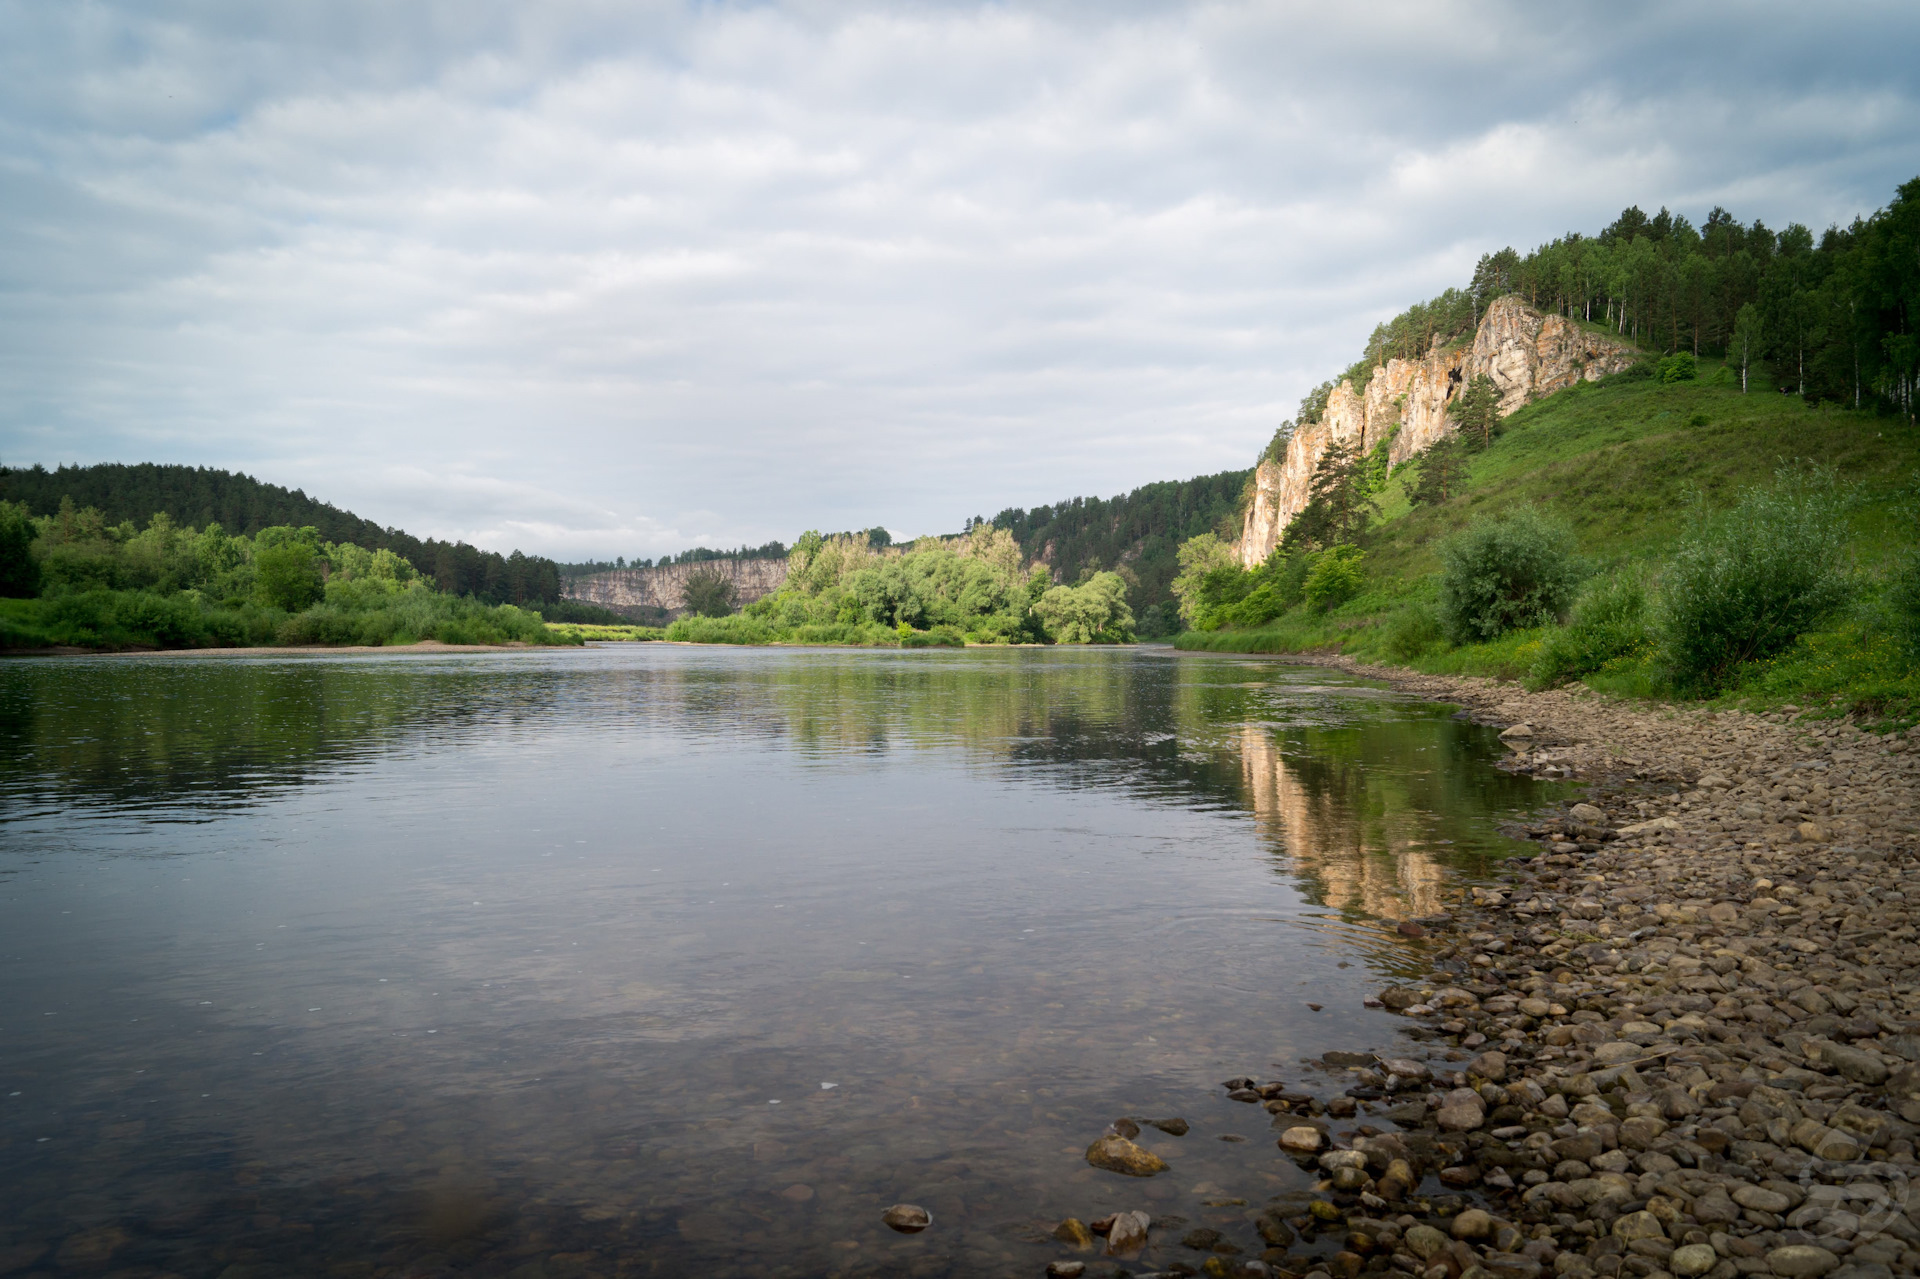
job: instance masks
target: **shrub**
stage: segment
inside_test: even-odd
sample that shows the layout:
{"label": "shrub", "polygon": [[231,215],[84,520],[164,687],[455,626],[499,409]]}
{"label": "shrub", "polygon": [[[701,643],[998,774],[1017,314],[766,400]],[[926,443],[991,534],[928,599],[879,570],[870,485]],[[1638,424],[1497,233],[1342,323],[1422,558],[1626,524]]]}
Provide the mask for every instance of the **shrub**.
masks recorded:
{"label": "shrub", "polygon": [[1387,622],[1384,634],[1384,644],[1387,654],[1397,661],[1408,662],[1416,659],[1440,643],[1443,637],[1439,621],[1431,608],[1422,603],[1400,610]]}
{"label": "shrub", "polygon": [[1439,555],[1443,565],[1439,614],[1443,632],[1455,644],[1486,642],[1509,631],[1542,625],[1556,619],[1569,605],[1582,574],[1570,527],[1529,507],[1519,507],[1493,517],[1479,519],[1441,545]]}
{"label": "shrub", "polygon": [[1671,384],[1683,381],[1694,381],[1697,376],[1697,360],[1691,352],[1682,351],[1667,356],[1658,361],[1654,371],[1656,379],[1663,384]]}
{"label": "shrub", "polygon": [[1698,512],[1678,545],[1664,577],[1661,628],[1666,654],[1681,684],[1707,690],[1724,685],[1741,664],[1779,654],[1846,602],[1852,584],[1840,561],[1846,539],[1844,495],[1825,477],[1784,476],[1771,488],[1750,490],[1736,506],[1722,513]]}
{"label": "shrub", "polygon": [[1083,586],[1056,586],[1048,589],[1035,604],[1033,609],[1056,642],[1072,644],[1097,643],[1130,643],[1134,637],[1134,617],[1125,599],[1126,583],[1117,574],[1109,572],[1095,573]]}
{"label": "shrub", "polygon": [[1620,659],[1651,656],[1656,647],[1644,581],[1632,574],[1620,573],[1591,581],[1574,606],[1569,624],[1548,633],[1543,639],[1541,651],[1529,674],[1534,687],[1553,687],[1597,671]]}
{"label": "shrub", "polygon": [[1364,585],[1365,578],[1361,567],[1362,553],[1352,546],[1336,546],[1321,555],[1306,577],[1302,589],[1303,598],[1314,611],[1324,613],[1359,594]]}
{"label": "shrub", "polygon": [[675,642],[726,644],[771,644],[778,636],[766,623],[756,618],[735,614],[720,618],[689,616],[676,620],[666,628],[665,639]]}

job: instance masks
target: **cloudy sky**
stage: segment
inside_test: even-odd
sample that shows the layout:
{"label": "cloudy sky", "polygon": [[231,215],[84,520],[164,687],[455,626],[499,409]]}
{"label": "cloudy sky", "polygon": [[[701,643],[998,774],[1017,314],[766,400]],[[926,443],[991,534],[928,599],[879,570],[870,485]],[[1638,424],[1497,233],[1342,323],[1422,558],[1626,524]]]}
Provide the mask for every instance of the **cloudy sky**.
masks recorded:
{"label": "cloudy sky", "polygon": [[200,0],[168,4],[0,0],[0,463],[156,460],[242,469],[415,532],[576,558],[788,539],[807,526],[950,532],[972,515],[1246,465],[1307,389],[1353,359],[1376,321],[1467,276],[1480,252],[1600,227],[1628,203],[1822,225],[1879,207],[1920,163],[1920,6],[1672,3],[1026,4],[653,3],[648,0]]}

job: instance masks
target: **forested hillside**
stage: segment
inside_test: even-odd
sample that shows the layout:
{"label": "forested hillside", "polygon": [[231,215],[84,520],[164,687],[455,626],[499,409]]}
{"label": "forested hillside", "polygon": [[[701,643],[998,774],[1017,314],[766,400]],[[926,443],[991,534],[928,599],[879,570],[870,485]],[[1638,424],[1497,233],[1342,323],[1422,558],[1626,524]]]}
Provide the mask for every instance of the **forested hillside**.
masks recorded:
{"label": "forested hillside", "polygon": [[350,543],[369,550],[392,550],[449,594],[474,597],[488,603],[543,604],[560,600],[559,568],[553,561],[516,552],[505,556],[468,545],[414,537],[402,530],[385,527],[305,494],[237,473],[211,468],[145,463],[65,467],[0,468],[0,501],[23,502],[35,516],[56,515],[64,497],[76,508],[96,508],[109,525],[129,524],[144,529],[155,513],[165,513],[177,526],[199,528],[216,523],[229,535],[252,536],[269,527],[313,527],[322,542]]}
{"label": "forested hillside", "polygon": [[1178,571],[1177,550],[1184,540],[1215,530],[1222,520],[1235,518],[1251,471],[1235,470],[1186,480],[1152,483],[1112,499],[1077,498],[1028,510],[1008,508],[986,522],[1011,533],[1026,557],[1049,565],[1056,581],[1070,585],[1101,571],[1115,571],[1128,583],[1128,600],[1144,635],[1172,634],[1180,628],[1170,586]]}

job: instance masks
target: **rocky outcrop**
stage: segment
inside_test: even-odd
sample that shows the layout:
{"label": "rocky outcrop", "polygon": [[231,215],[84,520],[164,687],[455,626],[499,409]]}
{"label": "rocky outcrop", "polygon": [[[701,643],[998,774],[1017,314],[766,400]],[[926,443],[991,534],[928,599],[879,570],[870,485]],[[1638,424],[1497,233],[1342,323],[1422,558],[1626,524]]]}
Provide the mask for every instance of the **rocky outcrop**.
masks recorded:
{"label": "rocky outcrop", "polygon": [[648,568],[617,570],[563,580],[562,596],[636,615],[663,612],[673,615],[685,610],[684,587],[689,576],[704,569],[718,571],[734,582],[742,606],[778,590],[787,575],[786,559],[718,559]]}
{"label": "rocky outcrop", "polygon": [[1639,357],[1631,346],[1556,315],[1542,315],[1511,295],[1492,301],[1471,343],[1436,347],[1422,360],[1394,359],[1375,367],[1364,388],[1357,391],[1346,381],[1332,391],[1320,422],[1299,428],[1280,462],[1263,461],[1256,470],[1255,489],[1235,551],[1239,563],[1250,568],[1262,562],[1278,543],[1288,523],[1305,507],[1314,471],[1326,449],[1339,440],[1367,452],[1392,435],[1388,458],[1395,467],[1456,430],[1446,407],[1476,375],[1489,374],[1500,393],[1499,413],[1508,415],[1535,398],[1627,368]]}

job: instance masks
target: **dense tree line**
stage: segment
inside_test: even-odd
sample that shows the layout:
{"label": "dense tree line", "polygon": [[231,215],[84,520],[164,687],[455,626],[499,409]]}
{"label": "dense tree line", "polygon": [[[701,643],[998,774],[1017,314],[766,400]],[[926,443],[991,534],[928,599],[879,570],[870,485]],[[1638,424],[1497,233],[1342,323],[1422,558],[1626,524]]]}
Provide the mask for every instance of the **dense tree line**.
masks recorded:
{"label": "dense tree line", "polygon": [[1433,346],[1472,335],[1493,298],[1514,293],[1540,309],[1601,326],[1654,352],[1724,358],[1746,389],[1766,388],[1913,418],[1920,373],[1920,177],[1899,186],[1892,203],[1871,215],[1815,234],[1799,222],[1774,231],[1758,219],[1746,224],[1721,207],[1713,208],[1698,226],[1663,207],[1651,217],[1634,205],[1596,234],[1570,233],[1523,255],[1510,248],[1482,256],[1466,290],[1451,289],[1376,328],[1360,361],[1307,394],[1297,417],[1302,424],[1319,420],[1331,391],[1344,378],[1363,388],[1372,368],[1390,358],[1417,358]]}
{"label": "dense tree line", "polygon": [[1237,470],[1175,482],[1153,483],[1112,499],[1078,498],[1029,510],[1008,507],[990,520],[969,521],[969,526],[985,522],[1011,533],[1026,558],[1049,564],[1056,580],[1074,584],[1102,570],[1117,572],[1128,583],[1127,599],[1145,634],[1165,634],[1178,628],[1170,585],[1178,572],[1177,547],[1189,538],[1215,530],[1238,536],[1237,522],[1251,471]]}
{"label": "dense tree line", "polygon": [[[640,569],[723,560],[787,559],[791,549],[780,540],[772,540],[759,546],[722,550],[698,547],[676,554],[662,556],[656,559],[640,557],[630,560],[622,556],[612,561],[585,561],[560,563],[557,567],[562,577],[578,577],[619,570]],[[892,545],[892,535],[886,528],[876,527],[868,530],[828,534],[830,538],[866,538],[875,548]]]}
{"label": "dense tree line", "polygon": [[97,510],[108,525],[146,526],[155,514],[165,514],[176,526],[199,527],[216,524],[231,534],[250,537],[269,527],[313,528],[321,541],[350,543],[369,550],[390,550],[433,580],[441,591],[490,603],[541,604],[560,599],[560,566],[543,557],[483,551],[465,543],[416,538],[399,529],[387,528],[295,490],[265,483],[246,475],[212,468],[149,464],[59,467],[0,468],[0,499],[24,503],[35,516],[54,515],[67,498],[77,507]]}

